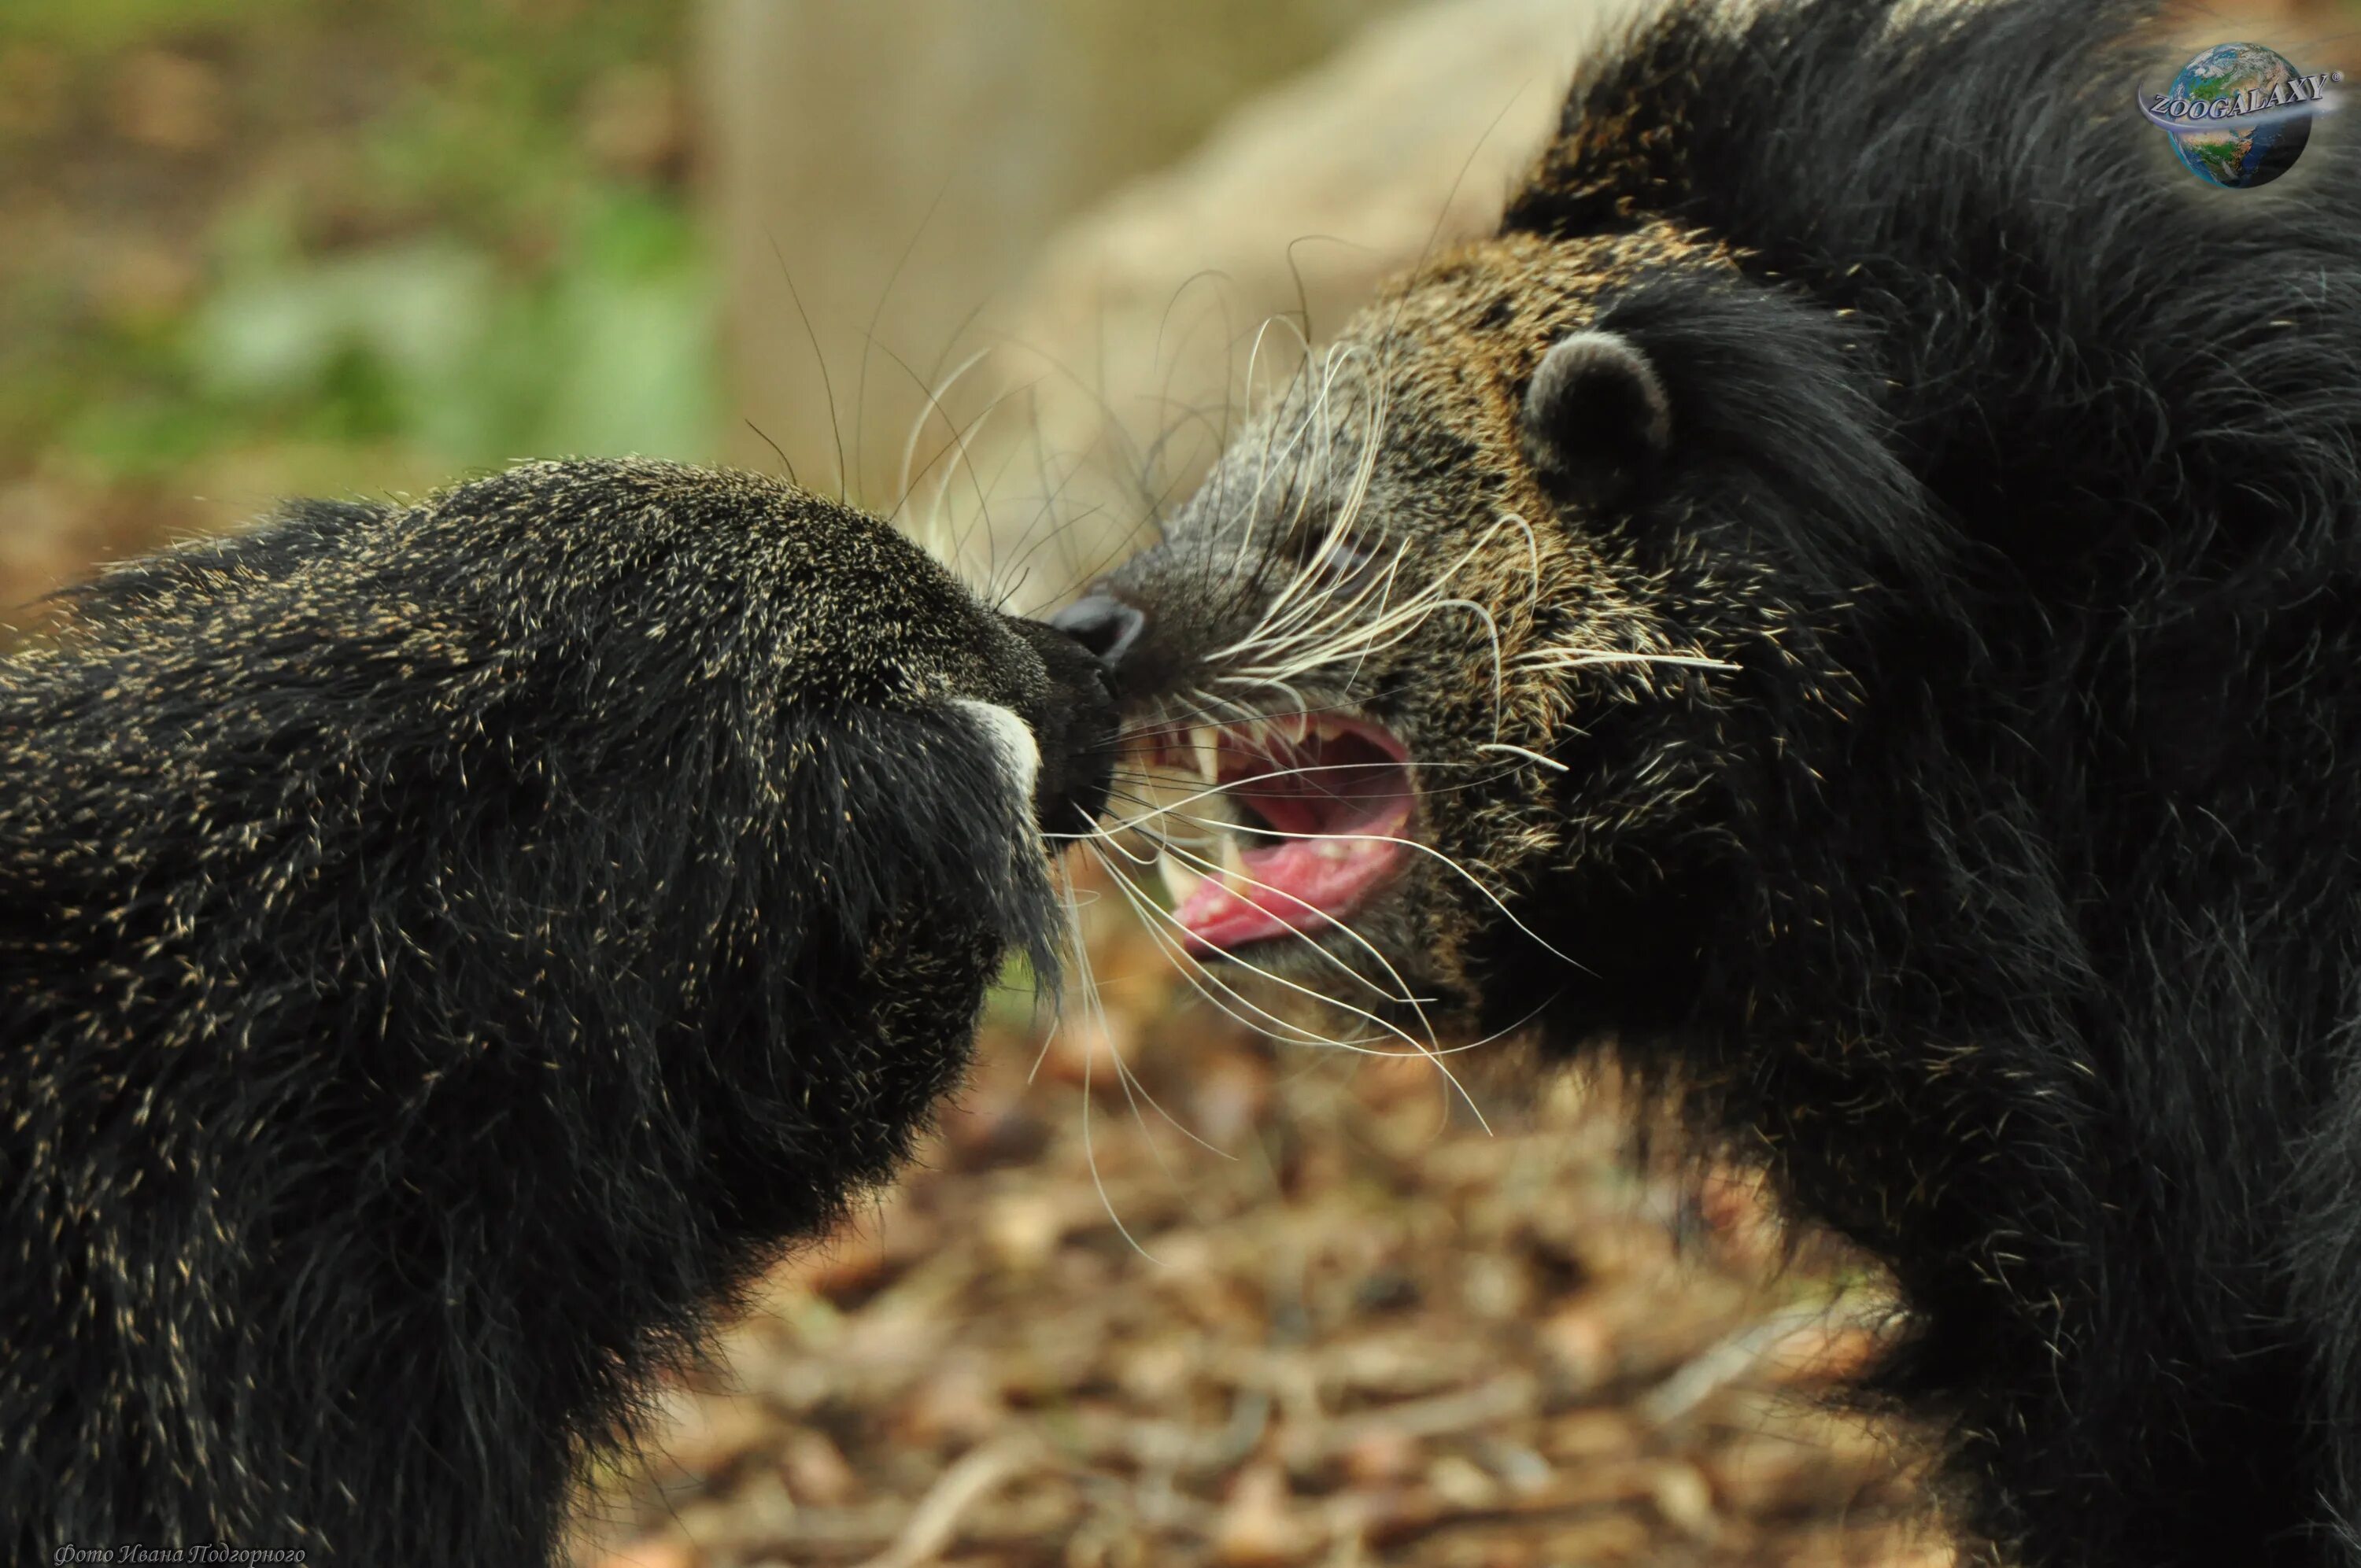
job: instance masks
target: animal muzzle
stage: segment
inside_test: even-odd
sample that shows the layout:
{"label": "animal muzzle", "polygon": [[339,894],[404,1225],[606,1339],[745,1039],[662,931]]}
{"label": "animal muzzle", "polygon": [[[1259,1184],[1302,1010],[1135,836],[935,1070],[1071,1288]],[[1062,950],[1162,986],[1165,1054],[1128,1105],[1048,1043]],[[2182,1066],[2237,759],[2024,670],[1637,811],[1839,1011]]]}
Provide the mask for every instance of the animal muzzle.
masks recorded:
{"label": "animal muzzle", "polygon": [[[1137,711],[1127,755],[1139,775],[1140,824],[1149,831],[1185,947],[1196,953],[1230,952],[1255,943],[1345,926],[1400,878],[1406,867],[1417,814],[1409,747],[1389,729],[1357,713],[1333,707],[1224,724],[1158,721]],[[1135,709],[1155,710],[1172,685],[1174,660],[1151,610],[1118,591],[1104,587],[1060,612],[1052,622],[1103,661],[1117,696]]]}
{"label": "animal muzzle", "polygon": [[1028,715],[1041,756],[1035,794],[1040,829],[1054,843],[1087,833],[1106,806],[1118,749],[1121,726],[1116,681],[1111,665],[1086,643],[1047,623],[1017,620],[1015,627],[1041,657],[1049,674],[1049,691],[1038,712]]}

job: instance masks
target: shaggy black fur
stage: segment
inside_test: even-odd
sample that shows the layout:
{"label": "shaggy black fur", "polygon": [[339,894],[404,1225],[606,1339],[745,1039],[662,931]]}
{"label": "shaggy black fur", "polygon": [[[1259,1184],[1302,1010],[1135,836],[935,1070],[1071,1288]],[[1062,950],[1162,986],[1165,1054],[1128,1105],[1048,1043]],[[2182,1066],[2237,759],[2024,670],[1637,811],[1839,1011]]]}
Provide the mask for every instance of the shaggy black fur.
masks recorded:
{"label": "shaggy black fur", "polygon": [[[1713,1125],[1749,1129],[1799,1204],[1889,1258],[1923,1327],[1883,1385],[1956,1421],[1976,1486],[1968,1523],[2033,1564],[2361,1561],[2361,166],[2327,120],[2286,185],[2229,193],[2189,179],[2130,106],[2135,82],[2162,83],[2181,60],[2134,5],[2000,4],[1894,25],[1886,5],[1829,0],[1731,27],[1686,9],[1578,90],[1567,123],[1637,107],[1609,154],[1568,141],[1509,214],[1510,229],[1595,234],[1665,214],[1742,247],[1742,281],[1645,278],[1603,301],[1597,323],[1644,345],[1685,428],[1683,476],[1631,532],[1643,564],[1697,548],[1765,572],[1794,616],[1788,676],[1749,683],[1730,746],[1794,762],[1737,782],[1725,821],[1743,856],[1682,854],[1556,932],[1624,982],[1567,1006],[1675,1048]],[[1835,670],[1861,695],[1832,701],[1816,682]]]}
{"label": "shaggy black fur", "polygon": [[1095,810],[1112,717],[1095,664],[1063,636],[996,615],[877,521],[765,480],[645,463],[522,467],[406,509],[304,503],[258,533],[138,561],[78,593],[67,632],[0,664],[0,1559],[46,1563],[59,1548],[223,1541],[371,1567],[515,1568],[549,1560],[583,1454],[616,1436],[650,1370],[686,1350],[759,1266],[889,1172],[965,1061],[977,1007],[1006,946],[1046,953],[1052,904],[1035,805],[1006,755],[1015,729],[962,703],[1008,708],[1042,739],[1044,811]]}
{"label": "shaggy black fur", "polygon": [[[1574,967],[1554,960],[1432,867],[1414,865],[1361,922],[1424,990],[1463,999],[1469,1033],[1532,1016],[1567,1051],[1604,1038],[1683,1093],[1699,1126],[1767,1164],[1800,1212],[1834,1225],[1893,1264],[1917,1330],[1881,1385],[1951,1430],[1968,1532],[2029,1565],[2361,1563],[2361,172],[2343,115],[2322,119],[2295,170],[2264,190],[2228,192],[2191,179],[2133,104],[2187,60],[2136,4],[1777,0],[1736,10],[1680,5],[1590,71],[1502,232],[1411,278],[1349,330],[1390,400],[1356,546],[1433,571],[1471,551],[1450,591],[1484,599],[1509,654],[1505,680],[1466,617],[1418,627],[1307,689],[1385,721],[1448,788],[1421,795],[1422,833],[1490,877]],[[1143,707],[1224,685],[1216,649],[1246,634],[1304,539],[1315,539],[1359,449],[1345,421],[1323,474],[1312,400],[1249,432],[1162,547],[1117,573],[1109,588],[1145,618],[1125,675]],[[1670,410],[1662,459],[1609,503],[1549,479],[1563,453],[1515,414],[1550,345],[1576,330],[1614,332],[1640,354]],[[1516,659],[1554,648],[1702,651],[1731,661],[1728,674],[1531,674]],[[1508,739],[1567,770],[1477,769],[1505,710]]]}

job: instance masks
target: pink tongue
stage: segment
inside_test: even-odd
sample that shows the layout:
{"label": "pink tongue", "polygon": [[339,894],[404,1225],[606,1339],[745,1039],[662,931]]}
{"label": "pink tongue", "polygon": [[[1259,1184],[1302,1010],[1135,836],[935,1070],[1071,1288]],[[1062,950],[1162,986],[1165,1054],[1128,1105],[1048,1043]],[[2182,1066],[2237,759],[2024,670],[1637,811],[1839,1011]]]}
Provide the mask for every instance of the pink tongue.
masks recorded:
{"label": "pink tongue", "polygon": [[[1193,888],[1176,913],[1193,949],[1228,948],[1292,931],[1314,931],[1335,923],[1328,910],[1349,911],[1371,887],[1390,874],[1402,854],[1401,846],[1362,839],[1345,841],[1344,856],[1333,856],[1334,842],[1315,839],[1283,840],[1269,848],[1246,851],[1246,873],[1257,884],[1232,890],[1212,876]],[[1389,834],[1399,828],[1377,823],[1365,830]]]}

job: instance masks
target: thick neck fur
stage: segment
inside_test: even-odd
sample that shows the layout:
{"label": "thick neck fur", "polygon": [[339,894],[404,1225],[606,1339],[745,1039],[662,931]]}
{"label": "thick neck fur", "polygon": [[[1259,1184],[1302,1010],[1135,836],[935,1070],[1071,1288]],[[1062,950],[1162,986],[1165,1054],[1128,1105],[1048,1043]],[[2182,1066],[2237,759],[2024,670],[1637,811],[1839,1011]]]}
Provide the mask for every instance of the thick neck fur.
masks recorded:
{"label": "thick neck fur", "polygon": [[[1866,58],[1845,18],[1885,10],[1839,0],[1732,26],[1690,12],[1581,92],[1510,228],[1568,236],[1671,219],[1726,243],[1744,280],[1658,279],[1602,301],[1598,319],[1649,344],[1685,417],[1725,434],[1745,492],[1678,494],[1630,525],[1634,564],[1688,589],[1704,642],[1773,637],[1779,657],[1752,660],[1724,733],[1748,762],[1726,779],[1731,855],[1655,889],[1588,933],[1601,941],[1655,899],[1723,907],[1695,948],[1653,959],[1681,999],[1633,1020],[1627,1044],[1673,1051],[1706,1119],[1766,1155],[1800,1202],[1892,1258],[1914,1299],[2006,1299],[2011,1310],[1936,1315],[1893,1383],[1949,1392],[1969,1442],[2010,1448],[2012,1475],[2050,1479],[1973,1521],[2004,1539],[2068,1511],[2085,1539],[2177,1562],[2222,1525],[2191,1512],[2127,1512],[2122,1429],[2147,1430],[2151,1493],[2221,1502],[2176,1434],[2206,1431],[2207,1466],[2239,1453],[2263,1514],[2333,1483],[2294,1462],[2296,1389],[2356,1370],[2304,1346],[2289,1321],[2334,1308],[2354,1244],[2308,1227],[2355,1176],[2352,1133],[2320,1118],[2347,1074],[2361,883],[2340,835],[2360,814],[2360,469],[2350,389],[2361,352],[2361,279],[2346,148],[2316,137],[2301,178],[2256,193],[2210,192],[2175,170],[2128,106],[2135,77],[2169,75],[2178,58],[2118,43],[2124,7],[1998,5],[1905,25]],[[1990,1376],[2055,1352],[2075,1383],[2075,1420],[2021,1430],[2029,1393]],[[1763,115],[1809,104],[1811,135],[1780,136]],[[1733,614],[1732,558],[1761,569]]]}
{"label": "thick neck fur", "polygon": [[14,1563],[129,1540],[304,1548],[314,1563],[511,1568],[553,1560],[567,1485],[585,1453],[615,1440],[653,1371],[690,1347],[763,1263],[888,1175],[966,1060],[974,1018],[1003,948],[1044,945],[1053,905],[1031,802],[959,700],[1029,709],[1046,699],[1044,664],[1022,638],[882,524],[763,479],[647,464],[580,463],[512,470],[406,509],[308,505],[258,532],[136,563],[86,592],[65,636],[0,664],[0,1555]]}
{"label": "thick neck fur", "polygon": [[[2291,173],[2257,192],[2210,191],[2180,168],[2131,96],[2185,60],[2134,5],[1806,0],[1749,8],[1678,5],[1600,59],[1497,236],[1421,269],[1372,305],[1291,402],[1251,423],[1166,540],[1112,579],[1148,620],[1127,669],[1168,706],[1252,685],[1239,657],[1282,583],[1350,595],[1358,560],[1401,561],[1400,587],[1478,602],[1283,693],[1381,722],[1419,759],[1423,841],[1502,894],[1514,919],[1424,862],[1354,915],[1363,934],[1486,1034],[1532,1017],[1566,1050],[1607,1039],[1680,1091],[1701,1129],[1773,1169],[1797,1208],[1886,1257],[1916,1312],[1917,1336],[1883,1381],[1958,1434],[1967,1530],[2035,1564],[2330,1561],[2361,1497],[2361,1461],[2334,1449],[2361,1424],[2361,1139],[2350,1022],[2361,1013],[2361,874],[2344,839],[2361,812],[2361,162],[2329,116]],[[1546,356],[1582,334],[1642,363],[1670,417],[1664,448],[1570,495],[1536,465],[1527,395]],[[1383,408],[1382,439],[1359,438],[1352,407]]]}

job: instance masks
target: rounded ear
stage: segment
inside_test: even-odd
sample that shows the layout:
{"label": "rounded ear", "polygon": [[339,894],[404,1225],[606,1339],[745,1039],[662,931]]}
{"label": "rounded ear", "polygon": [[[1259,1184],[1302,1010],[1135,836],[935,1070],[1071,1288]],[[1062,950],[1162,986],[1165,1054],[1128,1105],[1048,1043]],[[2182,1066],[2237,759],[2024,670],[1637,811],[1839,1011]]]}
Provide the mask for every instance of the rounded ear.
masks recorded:
{"label": "rounded ear", "polygon": [[1553,497],[1592,504],[1612,501],[1628,492],[1666,452],[1671,439],[1670,407],[1662,381],[1644,354],[1625,336],[1609,331],[1584,331],[1559,341],[1545,354],[1527,390],[1521,412],[1521,435],[1526,456]]}

